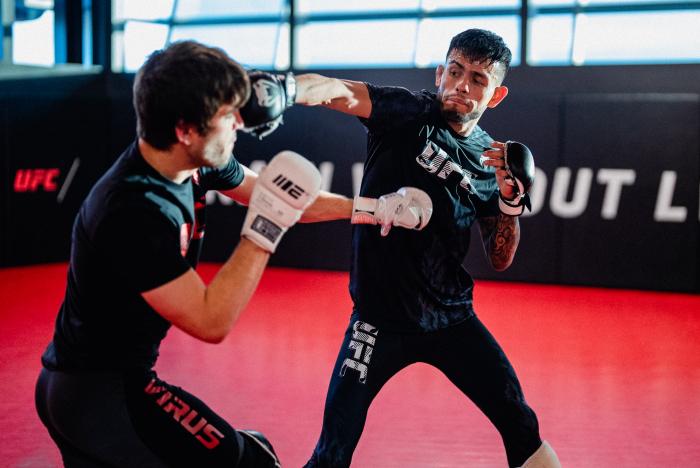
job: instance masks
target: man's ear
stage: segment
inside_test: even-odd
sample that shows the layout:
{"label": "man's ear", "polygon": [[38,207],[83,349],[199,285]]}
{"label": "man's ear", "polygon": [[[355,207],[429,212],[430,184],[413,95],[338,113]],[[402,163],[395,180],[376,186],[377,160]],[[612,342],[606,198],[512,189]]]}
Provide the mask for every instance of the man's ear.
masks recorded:
{"label": "man's ear", "polygon": [[439,65],[436,69],[435,76],[435,86],[438,87],[440,86],[441,78],[444,71],[444,67],[443,65]]}
{"label": "man's ear", "polygon": [[192,124],[187,124],[181,120],[176,124],[175,131],[178,142],[188,146],[191,144],[193,135],[196,130]]}
{"label": "man's ear", "polygon": [[498,86],[494,89],[494,93],[486,107],[492,108],[496,107],[508,94],[508,88],[505,86]]}

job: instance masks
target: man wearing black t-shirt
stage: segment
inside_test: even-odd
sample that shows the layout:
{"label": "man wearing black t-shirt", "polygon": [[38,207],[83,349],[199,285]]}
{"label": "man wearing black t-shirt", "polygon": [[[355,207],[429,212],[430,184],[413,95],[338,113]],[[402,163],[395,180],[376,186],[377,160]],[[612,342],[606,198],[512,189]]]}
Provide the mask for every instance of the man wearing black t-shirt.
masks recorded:
{"label": "man wearing black t-shirt", "polygon": [[[462,266],[470,241],[470,227],[477,220],[488,259],[496,270],[502,271],[511,265],[519,239],[518,207],[513,202],[518,194],[509,182],[504,160],[505,143],[496,142],[476,124],[485,110],[498,105],[509,92],[502,84],[512,56],[502,39],[491,32],[474,29],[457,34],[450,43],[445,64],[436,68],[437,93],[380,86],[310,74],[297,76],[297,104],[323,106],[359,117],[368,132],[368,151],[360,193],[354,202],[356,211],[364,205],[366,199],[407,185],[423,189],[432,200],[433,210],[431,223],[422,231],[396,230],[385,238],[366,226],[354,226],[350,290],[354,307],[328,389],[321,435],[307,467],[349,467],[372,400],[391,377],[411,363],[426,362],[438,368],[485,413],[503,437],[509,466],[558,467],[560,463],[550,445],[540,439],[537,417],[526,403],[518,379],[500,346],[475,315],[472,299],[473,279]],[[455,460],[455,466],[469,466],[469,460]]]}
{"label": "man wearing black t-shirt", "polygon": [[[267,134],[276,127],[285,108],[293,103],[294,78],[247,72],[221,50],[184,40],[152,54],[136,75],[133,92],[139,135],[91,190],[75,219],[65,297],[56,320],[54,335],[42,357],[43,367],[36,386],[36,405],[39,416],[60,449],[66,467],[103,466],[138,467],[180,466],[273,467],[280,465],[270,443],[258,432],[236,430],[192,394],[159,379],[153,369],[161,342],[172,325],[205,342],[217,343],[224,339],[255,290],[264,269],[284,232],[302,217],[308,222],[351,218],[352,199],[320,191],[321,178],[315,166],[295,153],[284,151],[273,158],[259,176],[242,165],[231,155],[238,130],[244,127]],[[206,191],[216,190],[249,207],[239,243],[208,286],[195,271],[204,234]],[[388,194],[403,215],[388,213],[380,219],[386,226],[421,228],[421,211],[407,196]]]}

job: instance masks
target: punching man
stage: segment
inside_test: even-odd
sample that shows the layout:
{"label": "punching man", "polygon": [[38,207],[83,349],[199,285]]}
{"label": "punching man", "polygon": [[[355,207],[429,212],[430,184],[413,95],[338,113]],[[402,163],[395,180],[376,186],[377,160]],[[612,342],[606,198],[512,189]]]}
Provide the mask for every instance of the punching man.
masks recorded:
{"label": "punching man", "polygon": [[[518,218],[528,203],[527,193],[534,178],[534,162],[529,150],[522,143],[495,141],[477,125],[482,113],[502,102],[509,90],[502,84],[511,60],[511,53],[500,37],[488,31],[473,29],[457,34],[450,43],[445,63],[437,68],[435,77],[436,93],[388,87],[309,74],[297,77],[297,103],[323,106],[358,117],[368,131],[368,149],[360,195],[355,200],[353,218],[368,218],[376,207],[373,197],[409,185],[423,190],[433,202],[432,222],[424,230],[397,230],[385,237],[367,226],[354,226],[350,292],[355,306],[329,384],[321,434],[307,467],[348,467],[362,432],[369,406],[384,384],[395,374],[412,363],[425,362],[441,370],[486,415],[502,435],[509,466],[559,467],[556,453],[540,437],[537,418],[525,400],[516,373],[495,339],[476,316],[473,301],[473,280],[463,265],[470,241],[470,227],[477,221],[488,260],[497,271],[507,269],[514,258],[520,235]],[[455,466],[469,466],[469,460],[455,460]]]}

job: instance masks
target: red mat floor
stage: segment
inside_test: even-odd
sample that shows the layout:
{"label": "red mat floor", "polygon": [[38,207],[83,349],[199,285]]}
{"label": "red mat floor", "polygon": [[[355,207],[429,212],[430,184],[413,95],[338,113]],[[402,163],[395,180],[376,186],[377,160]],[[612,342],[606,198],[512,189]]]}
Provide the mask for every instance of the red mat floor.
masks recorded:
{"label": "red mat floor", "polygon": [[[479,281],[476,288],[477,313],[503,346],[519,374],[528,401],[539,415],[542,435],[556,448],[564,467],[700,467],[700,296]],[[350,312],[346,273],[268,269],[258,291],[231,335],[220,345],[203,344],[173,329],[164,342],[157,368],[160,376],[195,393],[237,427],[259,429],[268,435],[286,467],[301,467],[311,452],[318,435],[328,377]],[[389,382],[370,409],[367,426],[354,457],[353,467],[506,467],[500,437],[483,415],[438,372],[426,365],[411,366]],[[33,411],[33,388],[40,364],[39,357],[51,335],[53,322],[65,284],[66,265],[0,269],[0,467],[60,467],[60,455]],[[217,265],[203,265],[200,272],[207,279],[212,277]]]}

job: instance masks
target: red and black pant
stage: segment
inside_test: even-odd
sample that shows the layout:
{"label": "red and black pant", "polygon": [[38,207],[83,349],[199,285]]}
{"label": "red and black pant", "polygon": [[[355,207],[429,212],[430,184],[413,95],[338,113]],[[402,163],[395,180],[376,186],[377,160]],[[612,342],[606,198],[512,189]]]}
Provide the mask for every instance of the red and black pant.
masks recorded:
{"label": "red and black pant", "polygon": [[195,396],[180,388],[160,380],[153,371],[125,373],[113,372],[65,372],[42,369],[36,388],[36,407],[41,420],[58,446],[66,467],[193,467],[279,467],[279,462],[269,442],[260,433],[236,430]]}

